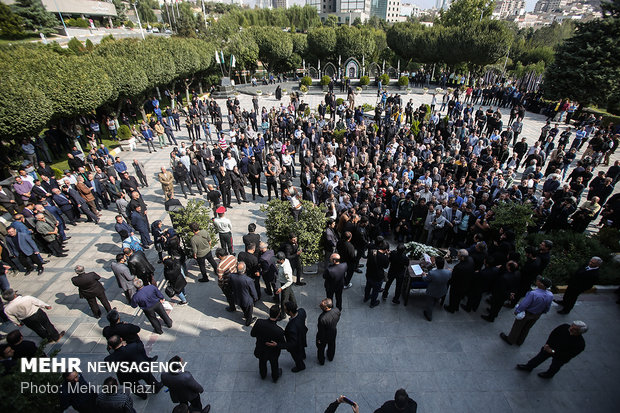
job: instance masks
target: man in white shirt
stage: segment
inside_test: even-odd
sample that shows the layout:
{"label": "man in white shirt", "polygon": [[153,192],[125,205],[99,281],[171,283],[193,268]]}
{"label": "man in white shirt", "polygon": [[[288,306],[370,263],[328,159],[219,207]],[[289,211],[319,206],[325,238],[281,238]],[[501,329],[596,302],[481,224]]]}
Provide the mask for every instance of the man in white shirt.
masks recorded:
{"label": "man in white shirt", "polygon": [[38,334],[41,338],[46,339],[51,342],[57,342],[64,336],[65,331],[59,333],[50,321],[47,315],[41,308],[49,309],[53,308],[44,302],[32,296],[18,296],[14,290],[10,288],[2,292],[2,298],[9,303],[4,308],[5,315],[18,326],[25,325]]}
{"label": "man in white shirt", "polygon": [[294,281],[293,276],[293,271],[289,261],[284,252],[281,251],[276,254],[276,265],[278,272],[278,276],[277,276],[280,286],[274,293],[279,297],[280,301],[281,311],[279,319],[286,318],[285,305],[286,302],[290,301],[296,304],[296,299],[292,287]]}
{"label": "man in white shirt", "polygon": [[216,209],[217,217],[213,219],[213,223],[216,230],[219,236],[220,240],[221,246],[227,253],[233,255],[232,225],[230,220],[224,216],[226,208],[222,206]]}
{"label": "man in white shirt", "polygon": [[232,171],[237,164],[237,163],[236,159],[232,157],[232,153],[230,152],[227,153],[227,158],[223,161],[223,165],[226,169],[228,171]]}

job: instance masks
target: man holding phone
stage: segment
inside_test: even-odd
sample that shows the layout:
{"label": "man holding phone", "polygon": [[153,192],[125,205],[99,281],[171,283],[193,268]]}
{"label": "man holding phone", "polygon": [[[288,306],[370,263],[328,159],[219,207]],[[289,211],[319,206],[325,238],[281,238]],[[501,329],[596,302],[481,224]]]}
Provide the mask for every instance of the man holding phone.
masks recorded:
{"label": "man holding phone", "polygon": [[352,409],[354,413],[359,413],[359,407],[357,403],[351,400],[345,396],[341,395],[337,400],[331,403],[325,411],[324,413],[335,413],[338,408],[340,404],[345,403],[351,406]]}

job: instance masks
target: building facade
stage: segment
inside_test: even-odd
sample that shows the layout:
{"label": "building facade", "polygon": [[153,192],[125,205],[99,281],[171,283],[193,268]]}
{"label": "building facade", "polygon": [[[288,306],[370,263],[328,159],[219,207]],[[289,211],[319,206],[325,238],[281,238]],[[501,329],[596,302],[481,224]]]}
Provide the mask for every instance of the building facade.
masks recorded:
{"label": "building facade", "polygon": [[510,17],[517,16],[525,14],[525,0],[496,0],[494,9],[493,16],[500,19],[504,19]]}

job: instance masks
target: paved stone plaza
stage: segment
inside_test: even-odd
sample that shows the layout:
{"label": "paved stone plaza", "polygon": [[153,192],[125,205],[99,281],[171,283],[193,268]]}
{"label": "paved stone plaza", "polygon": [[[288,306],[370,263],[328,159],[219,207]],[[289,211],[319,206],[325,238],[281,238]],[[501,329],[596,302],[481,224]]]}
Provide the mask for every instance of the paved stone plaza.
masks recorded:
{"label": "paved stone plaza", "polygon": [[[177,354],[188,362],[188,368],[205,389],[203,403],[211,403],[213,413],[270,412],[320,413],[341,393],[359,403],[361,413],[371,412],[393,397],[395,389],[404,387],[418,404],[420,412],[613,412],[620,403],[620,395],[615,392],[620,381],[620,328],[617,323],[620,310],[612,293],[583,295],[570,316],[558,315],[556,305],[536,323],[523,346],[508,346],[497,336],[501,331],[508,332],[514,320],[509,310],[503,310],[493,325],[482,320],[479,313],[450,313],[437,309],[432,324],[422,317],[422,297],[419,292],[411,298],[407,307],[393,305],[389,300],[373,309],[362,303],[363,274],[355,274],[354,287],[344,292],[344,308],[339,327],[335,360],[318,366],[314,342],[320,299],[325,296],[321,276],[307,275],[308,286],[294,287],[298,303],[308,314],[307,370],[296,374],[289,371],[295,364],[284,350],[279,362],[285,373],[277,384],[259,378],[257,359],[253,356],[254,340],[249,334],[251,327],[243,327],[241,311],[231,314],[225,311],[226,302],[216,282],[198,283],[199,271],[193,260],[188,261],[190,272],[187,289],[188,306],[175,306],[170,314],[175,324],[158,336],[140,311],[127,306],[108,265],[119,251],[120,240],[114,229],[114,211],[103,211],[102,224],[82,223],[70,229],[69,258],[52,258],[42,276],[20,274],[9,278],[12,287],[20,292],[40,298],[55,307],[47,313],[58,329],[68,332],[54,348],[60,349],[60,356],[78,356],[84,361],[100,361],[107,355],[106,344],[101,332],[107,321],[94,319],[85,300],[80,299],[70,280],[75,265],[82,264],[89,271],[96,271],[103,277],[108,297],[121,313],[121,319],[139,324],[143,329],[141,336],[149,353],[164,361]],[[585,336],[586,350],[562,369],[554,379],[546,381],[536,376],[537,370],[529,375],[513,368],[536,354],[553,328],[576,319],[587,322],[591,329]],[[123,152],[120,156],[129,165],[134,157],[143,161],[147,169],[150,186],[143,190],[150,220],[162,219],[167,227],[171,223],[163,206],[163,192],[155,177],[161,165],[169,165],[169,148],[150,155],[142,145],[135,152]],[[235,251],[242,249],[241,238],[250,222],[256,222],[265,241],[263,214],[259,210],[267,198],[237,206],[233,198],[233,209],[227,212],[233,223]],[[138,412],[170,412],[173,405],[167,392],[162,392],[145,400],[133,399]],[[538,137],[545,117],[527,113],[523,134],[531,145]],[[430,95],[413,94],[402,100],[413,99],[415,104],[430,103]],[[255,316],[265,317],[270,301],[258,301]],[[367,93],[357,98],[356,103],[376,103],[376,94]],[[309,95],[304,98],[315,110],[323,95]],[[85,373],[87,381],[100,384],[105,376]],[[277,103],[274,98],[260,97],[260,105],[270,107]],[[242,107],[251,107],[250,96],[240,95]],[[154,263],[157,259],[156,252],[152,248],[146,253]],[[156,279],[162,280],[162,265],[157,264]],[[15,327],[5,322],[0,329],[5,333]],[[35,335],[28,327],[21,329],[28,338]],[[188,141],[184,127],[180,139]],[[350,411],[348,406],[341,406],[339,412]]]}

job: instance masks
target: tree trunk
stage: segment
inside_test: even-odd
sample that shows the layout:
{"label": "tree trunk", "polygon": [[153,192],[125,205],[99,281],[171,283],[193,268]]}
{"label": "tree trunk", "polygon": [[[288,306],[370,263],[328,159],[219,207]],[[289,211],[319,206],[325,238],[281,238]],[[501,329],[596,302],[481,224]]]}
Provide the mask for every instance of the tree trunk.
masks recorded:
{"label": "tree trunk", "polygon": [[172,82],[170,91],[171,95],[171,108],[174,109],[176,105],[176,94],[175,90],[176,80]]}
{"label": "tree trunk", "polygon": [[158,97],[159,101],[163,100],[162,99],[160,90],[158,86],[155,87]]}
{"label": "tree trunk", "polygon": [[203,90],[203,86],[201,81],[200,80],[198,84],[199,86],[199,92],[201,96],[204,94]]}

